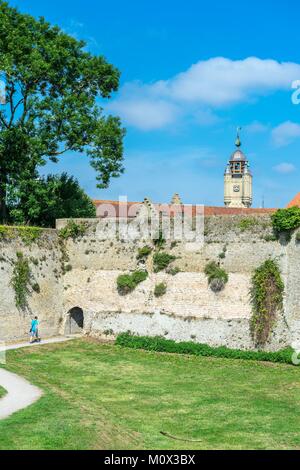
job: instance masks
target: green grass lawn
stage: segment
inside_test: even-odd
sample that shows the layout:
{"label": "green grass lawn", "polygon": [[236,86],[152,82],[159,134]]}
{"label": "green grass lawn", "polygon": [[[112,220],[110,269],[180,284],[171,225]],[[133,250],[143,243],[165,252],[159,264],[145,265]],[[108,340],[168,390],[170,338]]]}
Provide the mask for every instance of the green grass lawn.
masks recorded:
{"label": "green grass lawn", "polygon": [[[231,449],[300,449],[300,369],[289,365],[252,362],[235,360],[171,355],[127,349],[118,346],[99,344],[82,340],[13,351],[8,351],[6,368],[23,376],[44,390],[44,396],[32,406],[0,422],[0,449]],[[176,440],[163,436],[161,432],[184,440]]]}
{"label": "green grass lawn", "polygon": [[0,386],[0,398],[1,398],[6,394],[6,390]]}

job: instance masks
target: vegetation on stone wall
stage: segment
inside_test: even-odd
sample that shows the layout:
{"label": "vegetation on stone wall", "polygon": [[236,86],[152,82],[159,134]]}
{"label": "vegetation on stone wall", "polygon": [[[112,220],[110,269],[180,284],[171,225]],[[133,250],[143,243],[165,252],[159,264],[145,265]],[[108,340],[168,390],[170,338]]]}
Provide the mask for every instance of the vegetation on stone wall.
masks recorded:
{"label": "vegetation on stone wall", "polygon": [[272,331],[276,323],[276,319],[277,313],[283,309],[283,301],[284,285],[277,262],[271,259],[267,259],[261,266],[257,268],[252,278],[252,285],[250,290],[253,314],[250,322],[252,337],[258,347],[264,346],[269,339]]}
{"label": "vegetation on stone wall", "polygon": [[66,226],[59,230],[59,237],[64,240],[71,238],[74,240],[78,238],[83,236],[86,232],[88,226],[84,223],[80,223],[78,224],[73,220],[72,219],[67,222]]}
{"label": "vegetation on stone wall", "polygon": [[274,232],[278,237],[281,233],[285,233],[291,235],[292,231],[300,227],[300,207],[294,207],[284,209],[280,209],[273,214],[272,215],[272,223]]}
{"label": "vegetation on stone wall", "polygon": [[147,258],[152,252],[152,248],[148,246],[144,246],[138,250],[137,259],[139,260],[143,260]]}
{"label": "vegetation on stone wall", "polygon": [[167,285],[164,283],[160,283],[155,286],[154,294],[157,298],[161,297],[165,295],[167,291]]}
{"label": "vegetation on stone wall", "polygon": [[226,258],[227,249],[227,245],[226,244],[223,248],[223,251],[219,254],[219,258],[222,260]]}
{"label": "vegetation on stone wall", "polygon": [[15,299],[16,307],[20,310],[25,310],[27,306],[27,297],[30,292],[29,290],[31,277],[31,273],[28,259],[20,252],[17,252],[17,259],[14,266],[12,278],[11,283],[15,292]]}
{"label": "vegetation on stone wall", "polygon": [[181,272],[180,268],[176,266],[175,267],[171,267],[167,268],[166,272],[172,276],[175,276]]}
{"label": "vegetation on stone wall", "polygon": [[163,248],[165,246],[166,242],[165,238],[164,237],[162,229],[160,229],[158,234],[157,238],[154,239],[154,243],[155,247],[159,250]]}
{"label": "vegetation on stone wall", "polygon": [[148,276],[148,272],[146,271],[136,271],[130,274],[123,274],[118,276],[117,281],[117,285],[118,291],[121,295],[125,295],[133,291],[134,291],[138,284],[142,283],[146,280]]}
{"label": "vegetation on stone wall", "polygon": [[0,225],[0,240],[10,240],[15,238],[19,236],[25,245],[29,245],[35,242],[39,239],[42,234],[43,230],[38,227],[16,226],[12,226]]}
{"label": "vegetation on stone wall", "polygon": [[157,273],[162,271],[167,268],[175,259],[176,261],[176,257],[165,252],[156,252],[153,257],[154,272]]}
{"label": "vegetation on stone wall", "polygon": [[208,282],[210,287],[213,291],[214,292],[219,292],[224,289],[225,286],[229,279],[228,275],[224,269],[219,266],[216,262],[212,261],[212,262],[208,263],[205,268],[205,273],[208,278]]}
{"label": "vegetation on stone wall", "polygon": [[258,224],[258,222],[255,218],[251,217],[246,217],[240,220],[238,225],[240,230],[243,232],[249,230]]}

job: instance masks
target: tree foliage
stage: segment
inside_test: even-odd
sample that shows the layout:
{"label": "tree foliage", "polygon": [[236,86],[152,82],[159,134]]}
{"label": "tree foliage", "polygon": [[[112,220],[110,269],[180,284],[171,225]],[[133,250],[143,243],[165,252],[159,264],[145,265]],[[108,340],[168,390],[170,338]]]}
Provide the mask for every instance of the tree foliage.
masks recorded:
{"label": "tree foliage", "polygon": [[61,175],[49,175],[45,178],[34,179],[20,182],[18,187],[11,188],[8,197],[8,204],[11,222],[17,224],[28,224],[45,227],[55,227],[55,220],[61,218],[91,218],[96,216],[96,212],[95,207],[91,200],[80,187],[77,180],[64,173]]}
{"label": "tree foliage", "polygon": [[295,206],[290,208],[284,209],[280,209],[272,215],[272,221],[274,232],[277,234],[287,232],[289,233],[300,226],[300,207]]}
{"label": "tree foliage", "polygon": [[66,34],[59,27],[50,25],[44,18],[36,19],[11,7],[5,2],[0,0],[0,58],[1,78],[6,84],[6,105],[1,106],[0,113],[0,191],[1,217],[6,219],[6,200],[8,188],[22,181],[27,181],[35,178],[37,169],[49,160],[56,162],[63,153],[75,151],[87,154],[97,174],[98,187],[103,188],[108,186],[111,177],[116,177],[122,172],[123,148],[122,144],[124,133],[119,118],[103,115],[102,102],[118,89],[119,79],[119,71],[105,60],[102,56],[94,56],[85,50],[85,43]]}

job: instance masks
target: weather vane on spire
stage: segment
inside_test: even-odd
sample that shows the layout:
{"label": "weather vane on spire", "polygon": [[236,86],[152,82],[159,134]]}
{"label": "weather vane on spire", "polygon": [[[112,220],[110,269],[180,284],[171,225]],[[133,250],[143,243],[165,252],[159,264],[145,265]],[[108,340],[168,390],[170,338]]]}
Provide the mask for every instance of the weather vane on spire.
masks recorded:
{"label": "weather vane on spire", "polygon": [[240,134],[240,133],[242,129],[242,127],[238,127],[237,130],[237,138],[235,143],[236,147],[241,147],[242,143],[241,145]]}

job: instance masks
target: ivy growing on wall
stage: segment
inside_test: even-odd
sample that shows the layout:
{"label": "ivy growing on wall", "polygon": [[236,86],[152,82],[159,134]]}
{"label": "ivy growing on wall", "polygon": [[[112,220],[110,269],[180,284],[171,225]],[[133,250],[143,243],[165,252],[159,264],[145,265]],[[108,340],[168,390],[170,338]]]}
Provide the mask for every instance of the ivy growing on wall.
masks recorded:
{"label": "ivy growing on wall", "polygon": [[14,266],[13,272],[12,279],[11,283],[15,292],[15,299],[16,307],[20,310],[25,310],[27,306],[27,297],[29,293],[30,281],[31,277],[31,273],[28,259],[20,252],[17,252],[17,259]]}
{"label": "ivy growing on wall", "polygon": [[278,312],[282,311],[283,307],[284,284],[281,278],[281,274],[277,262],[271,259],[269,259],[256,269],[252,278],[252,284],[250,292],[252,305],[253,314],[250,323],[252,336],[255,343],[258,347],[264,346],[269,339],[273,328],[275,327]]}
{"label": "ivy growing on wall", "polygon": [[14,290],[15,294],[15,302],[17,309],[21,311],[25,311],[28,307],[28,296],[34,292],[37,294],[40,294],[40,288],[39,284],[35,280],[30,267],[30,260],[24,256],[22,252],[16,252],[16,260],[12,262],[13,266],[13,271],[12,275],[11,284]]}

